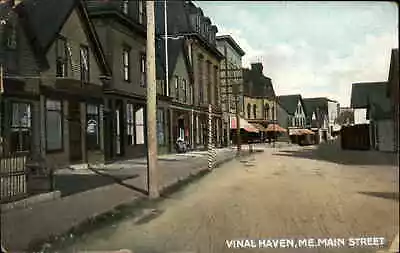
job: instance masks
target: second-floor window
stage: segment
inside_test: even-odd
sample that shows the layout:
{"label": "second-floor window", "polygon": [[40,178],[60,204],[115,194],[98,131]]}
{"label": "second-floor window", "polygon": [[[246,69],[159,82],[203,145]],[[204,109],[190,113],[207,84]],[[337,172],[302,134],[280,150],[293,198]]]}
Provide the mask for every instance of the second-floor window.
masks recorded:
{"label": "second-floor window", "polygon": [[202,57],[200,54],[198,61],[198,68],[199,86],[199,103],[204,103],[204,89],[203,84],[204,86],[203,65]]}
{"label": "second-floor window", "polygon": [[190,81],[189,84],[189,91],[188,91],[189,93],[189,97],[188,102],[191,104],[193,104],[194,98],[193,85]]}
{"label": "second-floor window", "polygon": [[129,7],[128,0],[123,0],[122,3],[122,12],[127,15],[129,11]]}
{"label": "second-floor window", "polygon": [[145,54],[141,54],[140,59],[140,85],[141,87],[145,87],[146,85],[146,56]]}
{"label": "second-floor window", "polygon": [[214,87],[215,91],[214,92],[215,100],[215,104],[218,105],[219,103],[219,90],[218,75],[218,71],[219,71],[217,67],[215,67],[214,70]]}
{"label": "second-floor window", "polygon": [[254,103],[253,108],[253,116],[255,120],[257,117],[257,107]]}
{"label": "second-floor window", "polygon": [[17,30],[14,22],[13,24],[5,26],[5,46],[10,50],[15,50],[17,47]]}
{"label": "second-floor window", "polygon": [[80,51],[80,62],[81,76],[81,80],[84,82],[88,82],[90,81],[89,64],[89,48],[86,46],[81,46]]}
{"label": "second-floor window", "polygon": [[179,99],[179,77],[177,76],[175,76],[175,97],[178,101]]}
{"label": "second-floor window", "polygon": [[62,37],[61,37],[57,39],[56,44],[56,76],[59,77],[66,77],[68,72],[68,57],[67,42],[66,38]]}
{"label": "second-floor window", "polygon": [[123,55],[122,53],[123,59],[123,75],[124,81],[130,82],[130,49],[128,48],[124,48],[123,51]]}
{"label": "second-floor window", "polygon": [[186,103],[187,101],[187,83],[186,79],[183,79],[182,82],[183,98],[183,102]]}
{"label": "second-floor window", "polygon": [[143,25],[145,24],[146,20],[146,5],[144,0],[139,0],[138,3],[139,23]]}
{"label": "second-floor window", "polygon": [[250,119],[251,115],[251,105],[249,104],[247,104],[247,118]]}

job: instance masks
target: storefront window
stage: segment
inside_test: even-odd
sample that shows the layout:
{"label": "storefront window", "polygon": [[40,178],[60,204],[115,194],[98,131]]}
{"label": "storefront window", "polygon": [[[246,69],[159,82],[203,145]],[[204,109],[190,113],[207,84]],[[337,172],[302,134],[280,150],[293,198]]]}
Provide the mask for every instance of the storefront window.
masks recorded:
{"label": "storefront window", "polygon": [[143,107],[142,107],[136,111],[135,116],[135,121],[136,139],[136,144],[144,144],[144,114]]}
{"label": "storefront window", "polygon": [[163,109],[157,109],[157,135],[158,145],[161,146],[165,145],[165,130],[164,126],[165,120],[165,113]]}
{"label": "storefront window", "polygon": [[134,145],[135,141],[135,131],[134,110],[134,105],[128,103],[126,106],[126,117],[127,121],[126,123],[127,131],[128,145]]}
{"label": "storefront window", "polygon": [[46,103],[46,150],[51,151],[58,150],[62,150],[62,137],[63,133],[62,129],[62,108],[61,101],[47,100]]}
{"label": "storefront window", "polygon": [[86,118],[87,122],[86,127],[87,145],[87,149],[90,150],[95,150],[100,148],[100,133],[99,135],[100,129],[99,105],[88,104],[86,108]]}
{"label": "storefront window", "polygon": [[26,103],[12,103],[12,118],[11,127],[10,150],[11,152],[22,151],[26,151],[30,150],[31,138],[30,139],[31,133],[31,108],[30,104]]}

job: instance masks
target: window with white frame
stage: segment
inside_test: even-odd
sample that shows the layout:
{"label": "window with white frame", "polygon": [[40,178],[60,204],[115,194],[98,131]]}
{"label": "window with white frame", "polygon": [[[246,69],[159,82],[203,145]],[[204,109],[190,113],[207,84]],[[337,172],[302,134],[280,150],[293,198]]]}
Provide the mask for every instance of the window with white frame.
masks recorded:
{"label": "window with white frame", "polygon": [[67,42],[66,38],[62,37],[59,37],[56,42],[56,76],[59,77],[66,77],[68,74],[68,55]]}
{"label": "window with white frame", "polygon": [[182,79],[182,87],[183,95],[182,99],[185,104],[187,101],[187,83],[186,79]]}
{"label": "window with white frame", "polygon": [[175,97],[178,101],[179,99],[179,81],[180,81],[178,76],[175,76]]}
{"label": "window with white frame", "polygon": [[136,133],[135,131],[136,137],[136,144],[144,144],[145,133],[143,132],[145,131],[144,126],[144,108],[142,107],[135,111],[135,127]]}
{"label": "window with white frame", "polygon": [[12,102],[12,118],[11,125],[10,148],[10,152],[25,151],[29,151],[31,147],[31,105],[27,103],[21,102]]}
{"label": "window with white frame", "polygon": [[127,0],[123,0],[122,3],[122,12],[127,15],[129,11],[129,1]]}
{"label": "window with white frame", "polygon": [[126,106],[126,120],[127,138],[128,138],[127,143],[129,145],[134,145],[135,143],[135,121],[134,116],[135,114],[134,105],[130,103],[127,103]]}
{"label": "window with white frame", "polygon": [[124,81],[129,82],[130,80],[130,48],[125,47],[123,50],[122,56],[123,60],[123,75]]}
{"label": "window with white frame", "polygon": [[62,102],[58,100],[51,100],[47,99],[46,102],[46,130],[45,128],[46,134],[46,151],[55,151],[63,149],[63,129],[62,125],[63,121]]}
{"label": "window with white frame", "polygon": [[80,51],[80,61],[81,77],[81,81],[85,82],[89,82],[90,81],[89,64],[89,48],[86,46],[81,46]]}
{"label": "window with white frame", "polygon": [[143,52],[140,56],[140,86],[142,87],[146,87],[146,56]]}
{"label": "window with white frame", "polygon": [[139,23],[143,25],[146,21],[146,5],[144,0],[139,0],[138,3]]}

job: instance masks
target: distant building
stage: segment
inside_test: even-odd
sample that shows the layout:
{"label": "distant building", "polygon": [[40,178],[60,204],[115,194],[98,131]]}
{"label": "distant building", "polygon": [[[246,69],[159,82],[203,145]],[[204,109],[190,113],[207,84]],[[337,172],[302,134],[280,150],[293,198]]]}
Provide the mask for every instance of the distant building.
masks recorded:
{"label": "distant building", "polygon": [[349,107],[341,107],[340,106],[339,113],[337,120],[337,124],[341,126],[347,126],[355,124],[355,120],[354,109],[353,109]]}
{"label": "distant building", "polygon": [[399,104],[400,106],[399,97],[400,92],[399,89],[400,85],[399,80],[399,74],[400,70],[399,63],[399,48],[395,49],[392,49],[391,59],[390,64],[388,82],[386,93],[387,97],[389,97],[391,106],[392,118],[393,122],[394,142],[394,149],[396,152],[400,150],[399,143],[399,115],[400,117]]}
{"label": "distant building", "polygon": [[222,60],[220,66],[220,75],[221,105],[224,116],[224,121],[223,125],[224,133],[224,139],[229,142],[228,134],[230,130],[230,123],[231,117],[235,117],[236,111],[237,109],[242,117],[243,115],[243,105],[244,101],[243,92],[242,58],[245,54],[245,53],[230,35],[216,36],[217,49],[224,55],[225,59]]}
{"label": "distant building", "polygon": [[390,101],[386,96],[387,82],[370,82],[368,83],[354,83],[352,86],[351,103],[351,107],[357,109],[366,109],[366,119],[370,121],[370,142],[373,149],[384,151],[394,151],[394,141],[393,124],[390,105]]}
{"label": "distant building", "polygon": [[318,134],[318,142],[326,141],[332,137],[329,130],[329,119],[328,98],[307,98],[303,99],[307,116],[307,127],[309,128]]}
{"label": "distant building", "polygon": [[275,93],[273,87],[271,79],[263,75],[263,67],[261,63],[251,63],[251,69],[243,69],[244,85],[244,116],[248,122],[260,124],[265,127],[268,127],[268,124],[275,123],[276,121]]}

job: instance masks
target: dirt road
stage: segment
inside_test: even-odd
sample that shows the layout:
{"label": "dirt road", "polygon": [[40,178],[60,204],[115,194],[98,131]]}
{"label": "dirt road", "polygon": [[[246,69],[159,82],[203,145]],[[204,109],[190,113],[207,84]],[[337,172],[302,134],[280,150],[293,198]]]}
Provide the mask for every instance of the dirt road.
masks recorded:
{"label": "dirt road", "polygon": [[[246,238],[254,239],[265,238],[328,238],[345,238],[365,236],[374,236],[385,237],[389,244],[399,230],[398,171],[395,165],[388,162],[377,163],[377,158],[372,158],[375,165],[367,165],[362,153],[358,155],[359,162],[353,159],[354,153],[342,153],[328,149],[318,151],[314,148],[288,147],[279,149],[269,149],[248,159],[248,163],[237,161],[227,163],[199,181],[189,186],[184,190],[159,203],[156,207],[157,211],[153,216],[140,221],[130,219],[82,237],[79,241],[64,251],[129,249],[136,253],[199,252],[203,253],[219,252],[353,252],[376,252],[377,248],[307,249],[229,249],[226,244],[226,240]],[[346,163],[337,163],[335,159],[329,159],[329,154],[336,156],[351,156],[342,158]]]}

